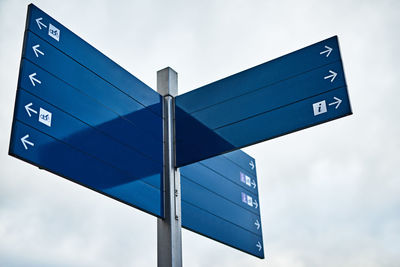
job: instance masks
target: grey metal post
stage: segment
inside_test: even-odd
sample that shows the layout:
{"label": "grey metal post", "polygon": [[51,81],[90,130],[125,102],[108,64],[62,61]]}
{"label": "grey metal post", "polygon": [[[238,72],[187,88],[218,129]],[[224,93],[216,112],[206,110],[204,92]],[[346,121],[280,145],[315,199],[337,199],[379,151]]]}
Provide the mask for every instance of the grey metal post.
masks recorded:
{"label": "grey metal post", "polygon": [[178,90],[177,85],[177,73],[172,69],[168,67],[157,72],[157,91],[164,97],[163,102],[164,146],[164,178],[163,182],[164,204],[164,208],[165,220],[157,218],[157,257],[158,267],[182,267],[182,251],[181,228],[181,201],[180,178],[179,172],[175,167],[175,125],[174,102],[174,98],[177,94]]}

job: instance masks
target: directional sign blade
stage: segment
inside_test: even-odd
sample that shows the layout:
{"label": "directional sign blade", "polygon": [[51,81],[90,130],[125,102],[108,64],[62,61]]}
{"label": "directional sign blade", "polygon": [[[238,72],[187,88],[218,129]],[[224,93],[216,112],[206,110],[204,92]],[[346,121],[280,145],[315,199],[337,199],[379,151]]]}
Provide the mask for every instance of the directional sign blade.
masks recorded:
{"label": "directional sign blade", "polygon": [[[252,68],[179,96],[176,99],[176,110],[177,166],[181,166],[253,144],[352,114],[344,74],[337,37],[333,37],[328,39]],[[334,106],[332,99],[337,101],[334,97],[341,99]],[[321,106],[313,105],[321,101]]]}
{"label": "directional sign blade", "polygon": [[181,178],[182,204],[182,227],[188,229],[263,259],[264,257],[259,201],[257,188],[253,185],[257,183],[256,169],[250,170],[247,165],[243,167],[243,162],[256,162],[251,157],[239,150],[226,154],[215,157],[193,164],[180,168]]}
{"label": "directional sign blade", "polygon": [[[141,103],[144,106],[161,116],[162,115],[161,96],[137,78],[124,69],[86,42],[31,3],[28,8],[28,22],[27,29],[36,35],[61,51],[92,71],[106,81],[110,83],[127,95]],[[41,45],[42,51],[47,52]],[[40,19],[38,23],[37,19]],[[38,25],[42,25],[40,28]]]}
{"label": "directional sign blade", "polygon": [[161,96],[38,8],[31,4],[28,8],[28,16],[18,84],[9,154],[115,199],[159,217],[164,217],[162,194],[163,153],[162,134]]}

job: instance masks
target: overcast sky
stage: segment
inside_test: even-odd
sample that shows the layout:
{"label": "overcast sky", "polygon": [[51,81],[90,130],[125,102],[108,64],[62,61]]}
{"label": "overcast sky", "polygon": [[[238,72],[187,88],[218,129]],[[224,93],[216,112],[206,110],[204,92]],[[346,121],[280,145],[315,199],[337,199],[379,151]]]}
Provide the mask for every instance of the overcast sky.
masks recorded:
{"label": "overcast sky", "polygon": [[[400,266],[400,158],[399,89],[400,1],[200,1],[69,1],[34,1],[36,5],[154,89],[156,84],[156,71],[169,65],[179,73],[179,92],[182,93],[335,35],[339,36],[346,77],[354,115],[253,146],[244,150],[257,160],[260,202],[266,260],[261,260],[183,229],[183,262],[185,266],[273,266],[306,267],[321,266]],[[0,142],[0,266],[156,266],[156,218],[51,174],[7,155],[23,37],[28,1],[0,0],[0,121],[1,125]]]}

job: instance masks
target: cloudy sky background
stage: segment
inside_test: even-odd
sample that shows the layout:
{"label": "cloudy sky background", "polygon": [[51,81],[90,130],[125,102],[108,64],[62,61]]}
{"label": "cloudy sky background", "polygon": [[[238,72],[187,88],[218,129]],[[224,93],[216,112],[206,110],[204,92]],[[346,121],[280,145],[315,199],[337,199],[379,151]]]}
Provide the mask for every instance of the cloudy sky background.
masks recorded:
{"label": "cloudy sky background", "polygon": [[[338,34],[354,115],[244,149],[257,160],[260,201],[266,259],[261,260],[183,229],[183,261],[185,266],[288,266],[292,267],[315,266],[398,266],[400,261],[400,182],[399,177],[400,123],[399,93],[400,1],[395,1],[172,1],[34,1],[36,5],[153,88],[156,84],[156,71],[169,65],[179,73],[179,93],[185,92],[332,36]],[[0,0],[0,125],[0,266],[156,266],[156,218],[51,174],[7,155],[23,37],[28,1]]]}

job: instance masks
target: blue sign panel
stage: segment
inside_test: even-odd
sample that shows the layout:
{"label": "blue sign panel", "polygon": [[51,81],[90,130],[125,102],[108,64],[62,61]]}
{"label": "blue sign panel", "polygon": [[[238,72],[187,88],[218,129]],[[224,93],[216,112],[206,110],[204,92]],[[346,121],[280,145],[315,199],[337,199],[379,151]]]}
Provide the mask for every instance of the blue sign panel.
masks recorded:
{"label": "blue sign panel", "polygon": [[176,97],[176,134],[177,166],[182,166],[217,155],[263,141],[352,114],[344,74],[337,37],[335,36],[263,64],[228,77],[182,95]]}
{"label": "blue sign panel", "polygon": [[260,258],[264,258],[262,231],[260,215],[260,205],[258,195],[258,188],[255,164],[254,159],[238,149],[235,151],[180,168],[181,177],[182,207],[182,227],[188,229]]}
{"label": "blue sign panel", "polygon": [[9,154],[132,206],[159,217],[163,217],[162,180],[163,160],[161,96],[38,8],[31,4],[28,8],[28,15],[17,92]]}

